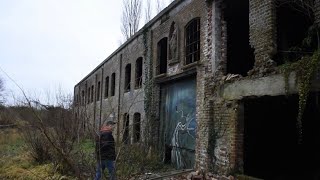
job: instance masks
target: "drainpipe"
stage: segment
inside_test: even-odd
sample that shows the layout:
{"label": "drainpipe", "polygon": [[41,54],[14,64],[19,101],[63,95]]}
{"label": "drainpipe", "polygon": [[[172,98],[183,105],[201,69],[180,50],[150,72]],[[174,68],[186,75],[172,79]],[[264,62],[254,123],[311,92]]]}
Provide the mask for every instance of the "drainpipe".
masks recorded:
{"label": "drainpipe", "polygon": [[117,117],[118,121],[117,126],[117,143],[121,142],[119,141],[120,133],[120,106],[121,108],[120,102],[122,101],[120,101],[121,85],[122,65],[122,54],[120,54],[120,60],[119,73],[118,88],[119,86],[118,93],[118,105],[117,109],[118,107]]}

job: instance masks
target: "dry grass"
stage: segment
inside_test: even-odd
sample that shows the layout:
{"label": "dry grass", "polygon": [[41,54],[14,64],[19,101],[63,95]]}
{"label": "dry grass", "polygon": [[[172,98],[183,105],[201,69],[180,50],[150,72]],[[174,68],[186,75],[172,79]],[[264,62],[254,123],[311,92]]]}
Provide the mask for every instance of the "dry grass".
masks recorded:
{"label": "dry grass", "polygon": [[10,179],[27,180],[60,179],[72,179],[72,178],[60,175],[61,174],[57,173],[52,163],[42,164],[40,165],[34,162],[27,149],[22,138],[18,132],[20,132],[16,129],[6,129],[4,130],[0,130],[0,156],[2,157],[0,160],[0,179]]}

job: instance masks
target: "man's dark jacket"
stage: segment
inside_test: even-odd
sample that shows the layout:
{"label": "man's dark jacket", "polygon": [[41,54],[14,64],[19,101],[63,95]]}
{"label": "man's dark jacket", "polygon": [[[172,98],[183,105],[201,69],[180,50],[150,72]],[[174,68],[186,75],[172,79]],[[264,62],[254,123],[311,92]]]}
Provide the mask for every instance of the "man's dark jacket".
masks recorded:
{"label": "man's dark jacket", "polygon": [[109,160],[114,161],[116,156],[115,153],[115,145],[114,138],[111,131],[110,132],[102,131],[99,135],[96,140],[96,153],[98,156],[96,157],[101,157],[101,160]]}

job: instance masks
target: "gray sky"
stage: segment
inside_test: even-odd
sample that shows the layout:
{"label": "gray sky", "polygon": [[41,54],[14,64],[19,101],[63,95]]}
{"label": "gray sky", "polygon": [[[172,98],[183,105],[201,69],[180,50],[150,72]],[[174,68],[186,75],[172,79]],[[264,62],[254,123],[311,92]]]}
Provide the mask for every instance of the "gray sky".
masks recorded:
{"label": "gray sky", "polygon": [[[16,83],[20,85],[27,94],[48,102],[47,96],[48,92],[53,92],[60,89],[65,93],[73,93],[73,87],[107,57],[115,50],[119,47],[119,41],[122,36],[120,29],[120,21],[122,0],[0,0],[0,68],[6,72]],[[1,70],[0,75],[5,80],[6,92],[8,96],[7,101],[12,104],[12,93],[16,97],[21,96],[21,93],[11,80],[6,77]],[[141,25],[145,22],[142,18]],[[168,0],[165,4],[169,4]]]}

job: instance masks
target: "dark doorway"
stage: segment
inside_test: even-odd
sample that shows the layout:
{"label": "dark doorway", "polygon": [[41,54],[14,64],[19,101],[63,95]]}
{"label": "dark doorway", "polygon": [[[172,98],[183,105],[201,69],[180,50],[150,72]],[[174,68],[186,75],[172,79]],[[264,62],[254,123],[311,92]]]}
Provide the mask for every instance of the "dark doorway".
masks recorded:
{"label": "dark doorway", "polygon": [[227,23],[227,73],[236,74],[240,74],[243,76],[247,76],[247,72],[253,68],[254,62],[254,51],[251,47],[249,43],[249,0],[226,0],[226,6],[224,11],[225,19]]}
{"label": "dark doorway", "polygon": [[298,143],[296,123],[296,118],[298,111],[298,96],[290,96],[264,97],[256,99],[248,99],[244,101],[244,173],[247,175],[265,179],[291,179],[320,179],[320,166],[319,162],[320,158],[320,143],[319,139],[320,135],[320,117],[319,94],[313,93],[308,100],[308,105],[303,117],[303,141]]}

